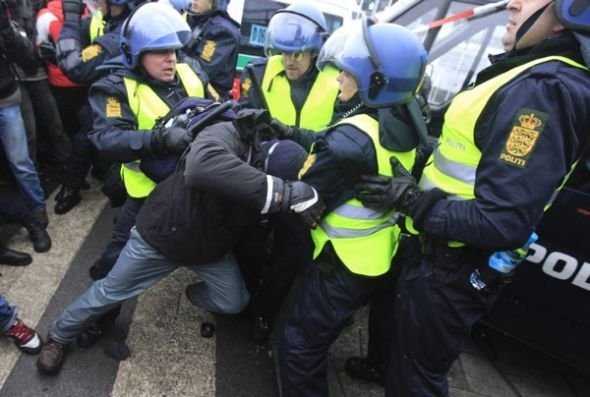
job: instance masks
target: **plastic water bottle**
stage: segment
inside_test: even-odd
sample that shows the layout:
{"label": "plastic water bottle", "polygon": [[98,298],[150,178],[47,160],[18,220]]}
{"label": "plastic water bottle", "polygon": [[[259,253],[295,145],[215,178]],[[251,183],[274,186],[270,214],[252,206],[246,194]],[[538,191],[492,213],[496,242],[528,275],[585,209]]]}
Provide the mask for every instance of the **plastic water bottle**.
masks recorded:
{"label": "plastic water bottle", "polygon": [[473,287],[478,290],[482,290],[491,284],[497,277],[499,273],[505,275],[511,273],[522,262],[523,262],[531,245],[538,239],[538,235],[534,232],[533,232],[524,246],[515,250],[494,252],[489,258],[487,266],[475,270],[470,276],[470,282]]}

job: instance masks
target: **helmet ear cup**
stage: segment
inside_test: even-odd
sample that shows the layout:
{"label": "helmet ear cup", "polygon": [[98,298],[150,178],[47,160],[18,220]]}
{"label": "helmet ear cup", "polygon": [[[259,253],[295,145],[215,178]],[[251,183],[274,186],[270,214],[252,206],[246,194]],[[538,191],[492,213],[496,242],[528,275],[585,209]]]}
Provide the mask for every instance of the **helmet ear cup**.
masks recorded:
{"label": "helmet ear cup", "polygon": [[376,99],[378,95],[382,88],[386,85],[387,81],[386,77],[380,71],[376,71],[371,74],[370,79],[370,83],[368,91],[368,97],[372,100]]}
{"label": "helmet ear cup", "polygon": [[120,51],[123,58],[124,64],[128,67],[134,67],[134,59],[131,48],[129,44],[129,25],[132,18],[137,11],[142,6],[140,5],[132,11],[124,22],[122,28],[122,32],[120,46]]}
{"label": "helmet ear cup", "polygon": [[123,59],[126,65],[130,66],[133,62],[133,57],[130,51],[129,44],[128,46],[127,40],[123,39],[121,43],[120,44],[120,48]]}

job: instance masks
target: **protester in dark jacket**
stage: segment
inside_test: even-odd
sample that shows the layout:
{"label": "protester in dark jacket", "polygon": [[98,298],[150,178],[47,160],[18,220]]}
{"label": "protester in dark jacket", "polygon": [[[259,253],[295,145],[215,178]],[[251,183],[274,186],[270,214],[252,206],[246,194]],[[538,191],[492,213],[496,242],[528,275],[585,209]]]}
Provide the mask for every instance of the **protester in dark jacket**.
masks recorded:
{"label": "protester in dark jacket", "polygon": [[105,278],[95,282],[87,292],[65,310],[50,329],[48,341],[38,360],[38,369],[48,373],[57,373],[63,361],[67,344],[74,340],[94,319],[122,302],[139,294],[182,265],[189,266],[203,281],[192,295],[190,301],[209,311],[220,313],[237,313],[245,307],[249,298],[237,264],[229,254],[247,225],[257,220],[260,214],[294,212],[310,226],[314,226],[322,211],[322,204],[315,190],[303,182],[290,183],[261,171],[264,161],[260,153],[257,133],[253,133],[256,118],[265,116],[259,111],[250,111],[234,121],[216,124],[201,132],[191,146],[184,166],[158,185],[146,201],[137,218],[137,226],[132,229],[130,238],[113,268]]}

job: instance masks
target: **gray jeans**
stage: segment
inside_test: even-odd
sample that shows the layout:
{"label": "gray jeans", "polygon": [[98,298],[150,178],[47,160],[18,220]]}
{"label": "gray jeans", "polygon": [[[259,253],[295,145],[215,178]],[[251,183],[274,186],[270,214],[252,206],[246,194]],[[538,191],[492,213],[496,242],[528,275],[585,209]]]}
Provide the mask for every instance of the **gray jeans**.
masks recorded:
{"label": "gray jeans", "polygon": [[[124,301],[138,295],[178,268],[180,265],[163,256],[155,249],[146,243],[134,227],[133,227],[128,241],[113,268],[105,278],[97,281],[82,295],[66,309],[50,328],[50,338],[60,343],[68,343],[73,341],[100,316]],[[199,306],[206,310],[218,313],[238,313],[248,304],[249,295],[234,256],[229,253],[224,259],[214,263],[189,267],[204,281],[204,293],[200,294]]]}

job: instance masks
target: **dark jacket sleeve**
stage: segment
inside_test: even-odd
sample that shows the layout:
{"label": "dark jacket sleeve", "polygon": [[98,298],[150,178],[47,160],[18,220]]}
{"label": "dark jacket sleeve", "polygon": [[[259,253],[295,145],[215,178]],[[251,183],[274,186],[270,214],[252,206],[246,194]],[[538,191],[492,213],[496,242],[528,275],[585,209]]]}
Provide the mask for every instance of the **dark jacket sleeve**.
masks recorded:
{"label": "dark jacket sleeve", "polygon": [[114,75],[103,78],[92,85],[89,94],[89,101],[94,119],[93,130],[89,133],[89,138],[102,155],[116,162],[129,162],[151,154],[151,130],[139,130],[135,117],[128,103],[125,89],[121,76]]}
{"label": "dark jacket sleeve", "polygon": [[377,173],[376,164],[376,156],[372,141],[365,133],[350,125],[340,125],[327,131],[319,137],[314,146],[312,153],[313,164],[303,173],[302,180],[314,187],[327,206],[326,212],[328,212],[354,196],[354,185],[360,180],[360,176],[364,174],[373,174]]}
{"label": "dark jacket sleeve", "polygon": [[91,44],[81,36],[89,34],[79,25],[71,21],[65,21],[57,45],[57,55],[59,67],[70,80],[82,84],[90,84],[104,75],[105,71],[98,69],[105,61],[117,55],[119,47],[119,34],[115,32],[106,33]]}
{"label": "dark jacket sleeve", "polygon": [[[580,154],[585,129],[590,120],[587,104],[590,99],[590,85],[584,72],[557,62],[552,62],[533,69],[528,75],[520,78],[501,90],[485,109],[476,126],[476,139],[483,154],[477,168],[475,184],[475,200],[461,201],[444,199],[437,202],[423,219],[420,229],[433,235],[466,243],[486,249],[507,249],[522,246],[543,215],[544,209]],[[536,139],[524,165],[517,166],[501,159],[512,131],[520,126],[517,116],[523,112],[534,113],[545,120],[542,130]]]}
{"label": "dark jacket sleeve", "polygon": [[26,37],[19,33],[16,23],[12,22],[10,28],[6,28],[0,32],[0,43],[9,61],[13,62],[22,68],[27,73],[32,73],[36,72],[38,65],[34,52],[33,44]]}
{"label": "dark jacket sleeve", "polygon": [[267,193],[267,175],[246,162],[250,154],[251,145],[240,137],[240,133],[236,130],[231,122],[227,122],[214,125],[203,130],[191,145],[191,148],[186,158],[186,164],[184,173],[186,185],[201,191],[205,191],[225,199],[237,202],[245,206],[262,210],[266,201]]}

